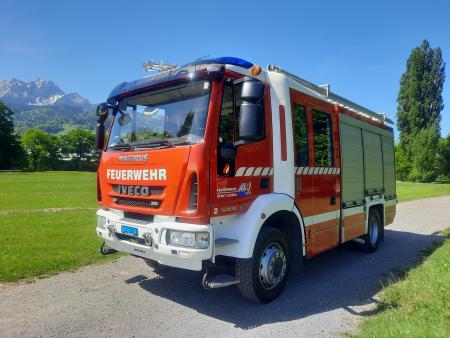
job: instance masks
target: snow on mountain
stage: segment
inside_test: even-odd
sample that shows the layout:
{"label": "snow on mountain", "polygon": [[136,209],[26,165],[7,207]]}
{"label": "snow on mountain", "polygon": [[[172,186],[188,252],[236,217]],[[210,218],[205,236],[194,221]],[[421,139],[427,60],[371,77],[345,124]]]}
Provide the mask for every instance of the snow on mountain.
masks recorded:
{"label": "snow on mountain", "polygon": [[24,82],[17,79],[12,79],[0,82],[0,100],[4,102],[5,104],[14,106],[18,105],[39,106],[64,106],[75,107],[85,109],[90,109],[93,107],[91,103],[76,93],[71,93],[67,94],[63,91],[52,81],[47,81],[39,79],[29,82]]}

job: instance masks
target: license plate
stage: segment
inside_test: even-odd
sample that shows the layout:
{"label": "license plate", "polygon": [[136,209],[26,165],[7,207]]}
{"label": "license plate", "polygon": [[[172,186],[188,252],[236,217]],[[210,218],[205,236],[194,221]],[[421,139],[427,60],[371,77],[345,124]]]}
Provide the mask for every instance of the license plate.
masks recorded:
{"label": "license plate", "polygon": [[125,225],[121,225],[121,231],[123,234],[127,234],[133,236],[138,236],[138,230],[137,228]]}

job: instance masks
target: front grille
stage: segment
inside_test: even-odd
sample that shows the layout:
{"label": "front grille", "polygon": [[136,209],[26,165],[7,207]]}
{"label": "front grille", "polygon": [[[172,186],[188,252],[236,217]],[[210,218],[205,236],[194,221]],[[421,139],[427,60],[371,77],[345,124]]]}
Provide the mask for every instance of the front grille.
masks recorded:
{"label": "front grille", "polygon": [[131,198],[120,197],[116,197],[112,200],[117,204],[131,206],[136,207],[147,208],[151,208],[156,209],[160,207],[160,201],[154,200],[139,199]]}

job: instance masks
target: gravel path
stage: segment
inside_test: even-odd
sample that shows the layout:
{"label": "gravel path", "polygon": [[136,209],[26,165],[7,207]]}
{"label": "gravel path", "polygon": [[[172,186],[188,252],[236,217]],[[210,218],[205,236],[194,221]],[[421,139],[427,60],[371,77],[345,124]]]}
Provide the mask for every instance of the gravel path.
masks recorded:
{"label": "gravel path", "polygon": [[63,273],[50,278],[36,280],[32,284],[0,285],[0,336],[82,337],[107,337],[111,336],[146,337],[192,337],[303,336],[314,337],[335,336],[355,329],[359,320],[372,313],[380,283],[386,280],[391,270],[406,268],[416,263],[422,250],[441,240],[436,232],[450,226],[450,196],[402,203],[398,207],[396,221],[386,229],[384,242],[379,250],[373,254],[362,253],[348,246],[337,248],[307,261],[302,275],[291,277],[281,297],[268,305],[256,305],[243,300],[235,288],[203,290],[200,285],[201,274],[197,273],[173,270],[160,275],[156,274],[139,259],[127,256],[120,258],[117,262],[83,268],[75,272]]}

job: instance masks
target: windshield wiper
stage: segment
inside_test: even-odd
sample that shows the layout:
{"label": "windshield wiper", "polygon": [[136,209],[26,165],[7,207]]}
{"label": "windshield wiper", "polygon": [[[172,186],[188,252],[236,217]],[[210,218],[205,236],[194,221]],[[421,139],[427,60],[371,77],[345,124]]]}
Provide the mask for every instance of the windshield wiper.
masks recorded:
{"label": "windshield wiper", "polygon": [[121,144],[116,144],[107,148],[107,150],[115,150],[126,151],[130,151],[134,150],[134,146],[129,143],[125,143]]}
{"label": "windshield wiper", "polygon": [[151,139],[153,140],[149,140],[140,142],[136,142],[132,143],[132,145],[133,149],[142,148],[146,148],[165,147],[175,147],[175,143],[172,140],[168,139]]}

